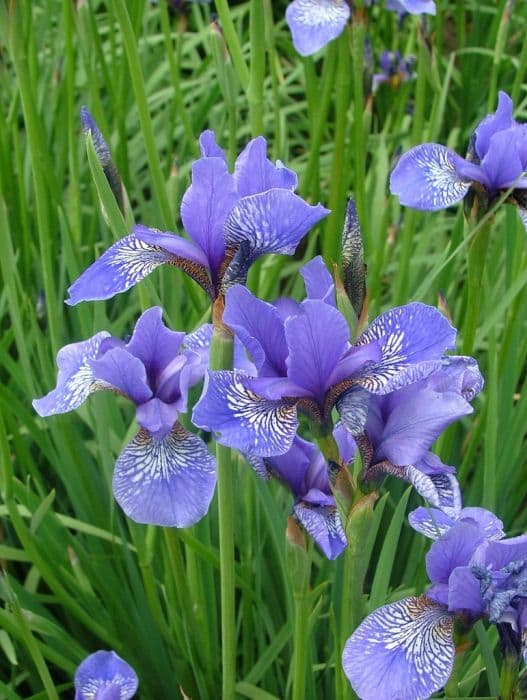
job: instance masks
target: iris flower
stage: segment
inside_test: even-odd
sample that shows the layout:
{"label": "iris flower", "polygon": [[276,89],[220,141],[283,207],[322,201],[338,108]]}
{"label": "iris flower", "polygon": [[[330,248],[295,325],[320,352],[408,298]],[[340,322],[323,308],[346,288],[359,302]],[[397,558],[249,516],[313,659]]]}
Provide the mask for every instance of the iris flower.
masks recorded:
{"label": "iris flower", "polygon": [[294,193],[297,183],[297,175],[280,162],[274,164],[266,158],[266,141],[262,136],[252,140],[237,158],[233,174],[229,173],[225,154],[217,144],[213,131],[204,131],[199,138],[202,157],[192,165],[192,183],[185,193],[181,205],[181,219],[190,239],[137,224],[131,233],[115,243],[72,284],[67,304],[74,305],[82,301],[107,299],[130,288],[164,263],[181,268],[203,287],[213,301],[234,282],[244,283],[250,264],[260,256],[267,253],[292,254],[302,237],[319,221],[330,212],[321,205],[311,206]]}
{"label": "iris flower", "polygon": [[113,651],[104,651],[100,650],[90,655],[80,664],[75,673],[75,700],[128,700],[134,696],[138,687],[138,679],[134,669],[122,659]]}
{"label": "iris flower", "polygon": [[527,535],[504,540],[501,522],[489,511],[473,508],[468,517],[462,516],[434,542],[426,557],[426,569],[432,585],[424,596],[407,598],[377,609],[366,618],[347,641],[343,654],[344,669],[356,693],[364,700],[392,700],[397,697],[406,700],[423,700],[446,684],[452,670],[455,653],[452,637],[453,623],[456,616],[462,616],[465,622],[485,617],[494,624],[505,625],[516,635],[519,649],[523,632],[527,629],[524,601],[527,594]]}
{"label": "iris flower", "polygon": [[476,128],[471,140],[467,158],[463,158],[444,146],[433,143],[427,143],[416,146],[402,156],[391,174],[390,191],[399,197],[401,204],[417,209],[429,211],[446,208],[462,200],[472,188],[484,193],[490,203],[508,189],[514,188],[508,200],[517,205],[522,221],[527,229],[527,199],[525,195],[527,180],[523,175],[527,167],[527,126],[516,122],[512,116],[513,107],[510,96],[500,91],[497,111],[485,117]]}
{"label": "iris flower", "polygon": [[[349,20],[351,15],[350,3],[345,0],[293,0],[286,9],[286,20],[292,34],[293,44],[298,53],[303,56],[311,55],[341,34]],[[435,3],[431,0],[388,0],[387,9],[414,14],[424,13],[435,14]]]}
{"label": "iris flower", "polygon": [[393,87],[397,87],[402,83],[406,82],[415,78],[415,73],[413,69],[415,64],[415,59],[412,57],[402,58],[399,51],[383,51],[380,58],[380,72],[373,75],[372,89],[375,92],[381,84],[388,83]]}
{"label": "iris flower", "polygon": [[[341,450],[345,452],[347,426],[352,420],[346,414],[367,415],[363,432],[354,436],[361,452],[363,465],[362,479],[373,480],[384,474],[395,476],[413,484],[417,491],[435,507],[455,513],[459,499],[459,490],[451,467],[444,464],[430,449],[439,436],[450,424],[473,411],[470,402],[482,388],[483,380],[476,362],[472,357],[446,356],[441,367],[425,378],[384,395],[375,395],[363,389],[350,392],[341,403],[341,414],[343,420],[336,430]],[[343,454],[344,460],[349,461],[348,454]]]}
{"label": "iris flower", "polygon": [[248,457],[250,463],[263,477],[274,476],[280,479],[291,491],[294,497],[293,514],[297,520],[312,537],[328,559],[335,559],[346,549],[347,541],[328,478],[328,466],[320,450],[313,444],[296,436],[288,452],[282,455],[264,458]]}
{"label": "iris flower", "polygon": [[308,298],[299,304],[292,302],[276,306],[256,298],[244,287],[237,285],[228,290],[223,318],[246,347],[256,368],[257,376],[231,371],[208,372],[203,394],[193,411],[194,425],[213,431],[221,444],[236,448],[245,454],[268,457],[286,453],[291,447],[298,428],[298,412],[302,412],[325,428],[331,429],[331,414],[334,406],[351,434],[361,434],[366,416],[363,390],[374,395],[383,395],[428,376],[444,364],[444,350],[453,346],[456,331],[435,308],[417,302],[393,309],[381,315],[365,330],[354,344],[349,343],[349,330],[345,319],[336,307],[332,280],[321,258],[316,258],[301,270],[306,285]]}
{"label": "iris flower", "polygon": [[180,413],[186,411],[189,389],[203,378],[207,357],[198,351],[202,338],[170,330],[163,324],[161,307],[153,307],[141,315],[127,344],[103,331],[84,341],[65,346],[58,352],[57,361],[59,370],[56,388],[42,398],[32,401],[38,415],[47,416],[75,410],[95,391],[108,390],[129,398],[135,405],[140,430],[117,459],[113,480],[113,490],[116,499],[127,515],[136,522],[179,527],[190,526],[206,514],[214,492],[216,477],[215,462],[203,440],[184,429],[178,419]]}

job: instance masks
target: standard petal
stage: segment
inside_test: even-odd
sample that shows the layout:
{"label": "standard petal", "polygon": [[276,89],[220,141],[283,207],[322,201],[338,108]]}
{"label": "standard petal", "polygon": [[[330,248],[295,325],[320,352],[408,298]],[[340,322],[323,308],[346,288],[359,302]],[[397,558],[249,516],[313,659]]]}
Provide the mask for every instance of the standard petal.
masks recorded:
{"label": "standard petal", "polygon": [[216,138],[214,132],[211,130],[205,130],[200,134],[199,141],[200,150],[202,157],[217,157],[222,158],[226,163],[227,161],[226,154],[216,142]]}
{"label": "standard petal", "polygon": [[428,211],[439,210],[450,206],[462,200],[470,188],[471,181],[460,175],[457,168],[458,163],[464,161],[457,154],[441,145],[433,143],[426,143],[413,148],[402,156],[392,172],[390,179],[390,193],[397,195],[402,205]]}
{"label": "standard petal", "polygon": [[428,376],[434,371],[441,368],[443,352],[454,347],[456,330],[436,308],[418,302],[414,302],[388,311],[379,316],[358,339],[357,345],[364,345],[377,339],[382,349],[382,361],[367,372],[359,383],[373,393],[384,394]]}
{"label": "standard petal", "polygon": [[317,223],[330,212],[321,205],[311,206],[291,191],[284,189],[272,189],[265,192],[242,198],[227,217],[224,229],[225,242],[229,246],[237,247],[246,242],[249,249],[249,256],[252,261],[262,254],[274,253],[292,254],[303,236]]}
{"label": "standard petal", "polygon": [[146,431],[142,429],[127,446],[117,460],[113,480],[113,490],[116,499],[128,517],[136,522],[169,527],[189,527],[201,519],[207,512],[214,493],[216,478],[216,463],[204,442],[197,436],[185,430],[177,423],[170,434],[159,442]]}
{"label": "standard petal", "polygon": [[286,20],[291,30],[294,47],[300,55],[306,56],[314,53],[341,34],[349,19],[350,15],[350,9],[345,0],[295,0],[289,4],[286,13]]}
{"label": "standard petal", "polygon": [[303,314],[288,318],[285,323],[285,331],[289,353],[287,360],[288,378],[293,382],[305,388],[307,395],[321,403],[330,384],[330,380],[338,361],[344,353],[348,344],[349,331],[346,321],[337,309],[319,300],[307,300],[302,303]]}
{"label": "standard petal", "polygon": [[102,341],[111,337],[108,332],[104,331],[98,333],[87,340],[67,345],[60,350],[57,355],[58,374],[56,387],[45,396],[41,398],[33,400],[33,407],[41,417],[68,412],[80,406],[90,394],[99,389],[111,387],[95,380],[90,361],[99,357]]}
{"label": "standard petal", "polygon": [[492,512],[480,507],[466,507],[461,510],[459,517],[459,521],[466,521],[474,524],[484,533],[486,538],[490,540],[500,540],[506,536],[503,527],[503,522],[496,516]]}
{"label": "standard petal", "polygon": [[136,419],[140,426],[153,436],[157,441],[161,441],[171,432],[173,427],[177,420],[179,411],[184,410],[178,403],[168,404],[155,397],[137,407],[136,414]]}
{"label": "standard petal", "polygon": [[513,108],[513,104],[511,98],[504,92],[500,90],[497,109],[495,113],[487,115],[479,124],[476,128],[474,133],[475,137],[475,150],[480,162],[484,158],[489,148],[492,136],[499,131],[506,130],[513,126],[513,120],[512,116]]}
{"label": "standard petal", "polygon": [[76,697],[80,700],[93,700],[102,696],[101,692],[108,689],[116,689],[118,693],[115,697],[110,694],[103,697],[114,698],[121,700],[128,700],[133,697],[138,688],[139,681],[133,668],[122,659],[113,651],[105,651],[101,650],[89,655],[79,666],[76,671],[74,680],[76,693]]}
{"label": "standard petal", "polygon": [[294,191],[297,186],[298,179],[295,172],[287,168],[278,160],[275,166],[267,157],[267,145],[264,137],[260,136],[251,140],[239,155],[235,163],[234,176],[237,192],[240,197],[261,193],[274,188],[282,188]]}
{"label": "standard petal", "polygon": [[480,581],[472,574],[472,567],[459,566],[452,571],[448,581],[448,607],[450,612],[457,613],[470,614],[475,617],[481,616],[484,610],[484,602],[482,597]]}
{"label": "standard petal", "polygon": [[300,269],[300,273],[304,280],[307,298],[312,299],[320,299],[333,306],[336,306],[335,293],[335,285],[333,279],[326,266],[321,256],[317,256]]}
{"label": "standard petal", "polygon": [[524,169],[518,148],[518,131],[514,127],[507,130],[498,132],[492,135],[488,149],[481,163],[481,167],[485,173],[489,190],[494,190],[505,189],[514,185],[519,179],[523,173]]}
{"label": "standard petal", "polygon": [[411,385],[389,395],[391,410],[385,421],[380,442],[375,445],[375,456],[377,460],[386,459],[396,464],[414,464],[422,458],[439,436],[450,424],[473,411],[471,405],[460,395],[452,391],[443,393],[434,391],[428,386],[422,386],[420,381],[414,390],[415,385]]}
{"label": "standard petal", "polygon": [[219,371],[207,373],[202,396],[194,408],[192,423],[198,427],[214,432],[218,443],[239,449],[242,453],[260,456],[271,456],[285,453],[289,450],[296,433],[298,423],[296,407],[279,400],[267,400],[253,392],[251,388],[251,378],[235,372]]}
{"label": "standard petal", "polygon": [[132,400],[136,405],[140,405],[152,397],[152,391],[148,383],[145,365],[121,346],[109,350],[100,358],[89,361],[95,378],[101,380]]}
{"label": "standard petal", "polygon": [[283,322],[274,306],[257,298],[242,285],[235,285],[226,292],[226,300],[223,318],[224,322],[229,325],[248,351],[258,371],[259,376],[286,376],[286,358],[288,353]]}
{"label": "standard petal", "polygon": [[171,261],[173,256],[165,250],[140,240],[135,234],[130,234],[115,243],[106,251],[89,267],[82,274],[68,289],[69,297],[65,302],[69,305],[75,305],[82,301],[108,299],[119,293],[126,291],[147,276],[160,265]]}
{"label": "standard petal", "polygon": [[185,332],[175,332],[166,327],[162,319],[163,311],[161,307],[152,307],[144,312],[138,320],[134,329],[132,337],[126,346],[127,351],[141,360],[153,381],[157,383],[161,373],[174,359],[178,355],[185,336]]}
{"label": "standard petal", "polygon": [[192,183],[183,196],[181,207],[181,217],[186,231],[203,252],[207,260],[215,282],[225,255],[225,244],[223,236],[223,226],[227,216],[239,199],[236,189],[233,176],[229,173],[226,162],[222,158],[207,157],[197,160],[192,167]]}
{"label": "standard petal", "polygon": [[485,540],[485,536],[478,527],[468,523],[458,522],[441,537],[434,542],[426,556],[426,567],[429,578],[434,583],[447,583],[451,573],[457,566],[468,566],[478,546]]}
{"label": "standard petal", "polygon": [[435,604],[424,596],[412,597],[381,607],[368,616],[346,642],[342,658],[344,670],[354,690],[362,700],[424,700],[445,685],[452,671],[455,649],[452,638],[453,618],[444,607]]}
{"label": "standard petal", "polygon": [[294,505],[293,511],[298,520],[314,540],[328,559],[333,560],[337,558],[347,547],[347,541],[339,514],[335,505],[318,504],[306,501],[300,501]]}

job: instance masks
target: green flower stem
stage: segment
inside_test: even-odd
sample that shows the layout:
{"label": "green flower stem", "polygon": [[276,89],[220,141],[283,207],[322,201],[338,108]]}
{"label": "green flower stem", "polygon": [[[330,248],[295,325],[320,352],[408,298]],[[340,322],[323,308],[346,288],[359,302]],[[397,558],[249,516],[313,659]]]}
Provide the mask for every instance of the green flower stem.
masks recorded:
{"label": "green flower stem", "polygon": [[[345,150],[347,115],[350,99],[350,56],[348,32],[344,31],[338,39],[338,58],[335,88],[336,92],[335,101],[335,127],[332,168],[330,179],[331,187],[328,206],[332,213],[328,219],[322,243],[322,251],[326,260],[337,260],[340,254],[341,245],[340,240],[346,202],[345,197],[347,182],[345,175]],[[362,126],[362,112],[360,116],[356,115],[356,119],[360,119]]]}
{"label": "green flower stem", "polygon": [[251,0],[250,11],[250,43],[251,47],[250,64],[250,77],[247,94],[251,129],[251,135],[255,137],[264,133],[264,111],[263,102],[265,67],[266,63],[265,58],[266,54],[265,41],[265,23],[264,6],[261,0]]}
{"label": "green flower stem", "polygon": [[294,629],[293,671],[293,683],[292,700],[305,700],[306,674],[306,653],[308,630],[308,611],[306,603],[306,589],[301,593],[294,594],[294,612],[295,616]]}
{"label": "green flower stem", "polygon": [[[463,354],[470,355],[473,349],[476,332],[479,323],[480,311],[482,304],[482,299],[485,261],[488,249],[494,217],[489,217],[477,224],[473,239],[468,249],[467,272],[467,299],[465,317],[463,325],[463,343],[462,348]],[[477,221],[476,216],[471,216],[470,221]]]}
{"label": "green flower stem", "polygon": [[[219,530],[221,607],[222,672],[222,700],[232,700],[235,696],[236,658],[235,582],[234,535],[233,462],[230,448],[216,444]],[[233,356],[233,338],[219,320],[215,318],[215,325],[211,343],[210,366],[212,370],[216,370],[232,368]]]}
{"label": "green flower stem", "polygon": [[474,630],[476,634],[483,661],[486,669],[486,673],[490,692],[493,697],[498,697],[499,693],[499,675],[494,654],[494,651],[489,642],[488,634],[481,619],[474,626]]}
{"label": "green flower stem", "polygon": [[247,91],[250,80],[250,74],[243,56],[237,33],[232,20],[227,0],[216,0],[215,4],[218,15],[225,40],[240,82],[244,90]]}
{"label": "green flower stem", "polygon": [[487,107],[489,112],[496,109],[496,101],[498,89],[499,72],[504,53],[508,31],[510,25],[511,11],[508,0],[501,0],[497,10],[498,16],[501,15],[499,22],[493,55],[493,59],[490,83],[488,91]]}

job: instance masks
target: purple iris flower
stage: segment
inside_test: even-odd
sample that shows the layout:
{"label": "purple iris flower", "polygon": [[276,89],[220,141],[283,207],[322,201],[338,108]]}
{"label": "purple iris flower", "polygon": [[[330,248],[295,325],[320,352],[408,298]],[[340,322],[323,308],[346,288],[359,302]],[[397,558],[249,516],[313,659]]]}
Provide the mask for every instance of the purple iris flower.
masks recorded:
{"label": "purple iris flower", "polygon": [[68,345],[60,350],[57,357],[59,370],[56,388],[42,398],[32,401],[38,415],[48,416],[73,410],[81,405],[91,393],[104,388],[130,398],[136,406],[136,417],[141,429],[117,459],[113,480],[113,490],[116,499],[127,515],[136,522],[179,527],[190,526],[206,514],[214,491],[216,478],[215,461],[202,440],[182,427],[178,420],[179,413],[186,411],[189,388],[202,380],[208,359],[191,347],[200,342],[195,336],[169,330],[162,322],[162,309],[154,306],[141,315],[128,344],[103,331],[84,341]]}
{"label": "purple iris flower", "polygon": [[276,476],[290,489],[295,499],[293,514],[297,520],[311,536],[328,559],[335,559],[346,549],[347,541],[342,524],[332,492],[328,476],[328,466],[320,450],[313,444],[296,436],[289,451],[282,455],[264,458],[249,456],[249,461],[261,476]]}
{"label": "purple iris flower", "polygon": [[73,283],[69,290],[68,304],[73,305],[82,301],[107,299],[128,289],[144,278],[160,265],[167,263],[182,269],[201,285],[213,300],[235,282],[244,283],[250,264],[260,256],[267,253],[292,254],[302,237],[318,222],[330,212],[321,205],[311,206],[294,193],[298,176],[279,161],[274,165],[266,156],[266,141],[262,136],[252,140],[237,158],[233,174],[229,173],[226,156],[216,143],[213,131],[204,131],[199,139],[202,156],[192,165],[192,183],[185,193],[181,205],[181,219],[191,240],[141,225],[135,226],[132,233],[115,243]]}
{"label": "purple iris flower", "polygon": [[[300,55],[305,56],[313,54],[341,34],[349,20],[351,15],[350,3],[346,0],[293,0],[286,9],[286,20],[291,32],[294,47]],[[435,14],[435,3],[431,0],[388,0],[387,8],[392,10],[414,14],[428,13]]]}
{"label": "purple iris flower", "polygon": [[345,319],[336,307],[333,282],[321,258],[316,258],[301,270],[309,297],[301,303],[290,302],[276,306],[256,298],[244,287],[238,285],[227,291],[224,319],[248,350],[257,371],[256,376],[230,371],[209,372],[205,381],[204,393],[194,409],[193,423],[216,434],[218,442],[238,449],[243,453],[266,457],[283,454],[290,449],[298,428],[298,410],[327,429],[331,429],[331,412],[335,406],[347,428],[356,435],[363,431],[368,406],[365,396],[386,394],[429,375],[444,365],[443,351],[453,346],[456,331],[436,309],[417,303],[393,309],[381,315],[365,330],[354,344],[349,343],[349,330]]}
{"label": "purple iris flower", "polygon": [[380,58],[380,73],[373,74],[373,81],[372,85],[373,91],[376,91],[381,84],[385,83],[389,83],[392,87],[396,87],[405,82],[414,79],[416,74],[413,69],[415,64],[415,59],[412,57],[404,57],[402,58],[399,51],[383,51]]}
{"label": "purple iris flower", "polygon": [[391,193],[399,196],[401,204],[418,209],[430,211],[448,207],[462,200],[472,187],[484,192],[490,202],[504,191],[514,186],[510,201],[517,205],[523,222],[527,229],[527,203],[525,193],[527,178],[522,176],[527,168],[527,126],[514,121],[512,117],[513,106],[510,96],[500,91],[497,111],[483,119],[475,129],[466,160],[441,144],[429,143],[418,145],[402,156],[391,174],[390,183]]}
{"label": "purple iris flower", "polygon": [[443,364],[428,376],[385,395],[374,395],[362,389],[356,389],[349,392],[341,402],[341,423],[335,430],[341,444],[347,439],[344,434],[354,422],[351,416],[366,416],[363,432],[359,434],[355,428],[355,440],[360,448],[363,464],[362,479],[373,480],[384,474],[396,476],[412,483],[418,492],[434,506],[455,517],[460,508],[459,488],[453,475],[454,469],[444,464],[430,449],[441,433],[450,424],[473,411],[470,402],[482,388],[483,380],[476,361],[471,357],[449,356],[443,359]]}
{"label": "purple iris flower", "polygon": [[134,696],[138,688],[138,678],[133,668],[122,659],[113,651],[105,651],[101,650],[89,655],[78,667],[75,674],[75,700],[128,700]]}
{"label": "purple iris flower", "polygon": [[[455,616],[462,616],[465,622],[485,617],[495,624],[508,624],[517,637],[519,648],[527,620],[524,602],[527,595],[527,535],[508,539],[499,539],[503,533],[500,522],[491,512],[473,508],[469,517],[461,517],[434,542],[426,558],[427,572],[432,584],[425,595],[409,598],[381,607],[368,616],[347,641],[343,655],[344,669],[356,693],[364,700],[399,698],[423,700],[442,687],[450,676],[455,654],[452,633]],[[369,656],[376,661],[374,673],[365,661]]]}

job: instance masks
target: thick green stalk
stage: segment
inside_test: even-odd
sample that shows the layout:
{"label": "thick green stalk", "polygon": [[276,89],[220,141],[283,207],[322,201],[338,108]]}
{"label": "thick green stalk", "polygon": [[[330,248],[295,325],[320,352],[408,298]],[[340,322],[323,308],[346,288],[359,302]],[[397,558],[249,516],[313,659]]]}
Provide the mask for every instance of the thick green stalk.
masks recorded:
{"label": "thick green stalk", "polygon": [[294,612],[292,690],[291,696],[292,700],[305,700],[306,682],[306,661],[310,658],[307,648],[309,632],[309,606],[307,597],[310,579],[311,563],[310,553],[306,544],[306,535],[296,522],[292,516],[288,521],[286,532],[286,562],[290,585],[294,602]]}
{"label": "thick green stalk", "polygon": [[112,5],[118,20],[122,34],[124,47],[128,62],[130,78],[135,97],[150,170],[155,198],[159,203],[162,223],[165,228],[173,230],[174,225],[165,182],[160,163],[151,119],[149,111],[143,75],[137,47],[137,41],[124,0],[112,0]]}
{"label": "thick green stalk", "polygon": [[227,0],[216,0],[215,4],[218,15],[225,40],[240,82],[244,90],[247,91],[250,79],[250,74],[243,56],[237,32],[234,26],[231,16]]}
{"label": "thick green stalk", "polygon": [[[234,534],[233,463],[230,448],[217,444],[216,448],[220,562],[221,616],[222,664],[222,700],[230,700],[235,697],[236,663],[235,581]],[[220,323],[215,325],[211,343],[210,366],[212,370],[216,370],[232,368],[233,354],[233,338]]]}
{"label": "thick green stalk", "polygon": [[251,135],[255,137],[264,133],[264,122],[263,118],[264,110],[263,103],[266,49],[265,44],[265,18],[262,0],[251,0],[250,11],[250,43],[251,47],[250,66],[250,77],[247,96],[248,100],[251,130]]}

